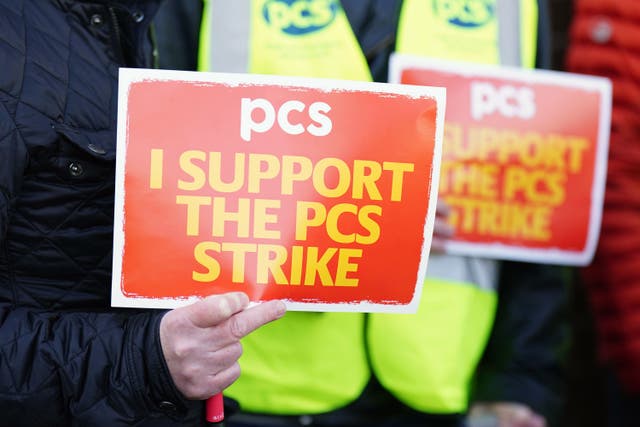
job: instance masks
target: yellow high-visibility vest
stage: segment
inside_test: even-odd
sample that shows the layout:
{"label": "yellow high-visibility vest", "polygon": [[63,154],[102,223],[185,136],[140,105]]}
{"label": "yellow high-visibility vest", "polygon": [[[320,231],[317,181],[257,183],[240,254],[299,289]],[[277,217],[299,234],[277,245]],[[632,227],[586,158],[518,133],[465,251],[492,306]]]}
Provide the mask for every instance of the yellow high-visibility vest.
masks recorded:
{"label": "yellow high-visibility vest", "polygon": [[429,259],[420,303],[416,314],[397,315],[387,314],[372,314],[369,319],[367,333],[368,350],[373,371],[381,384],[397,398],[411,408],[425,413],[448,414],[463,413],[467,408],[471,380],[486,344],[493,323],[497,301],[496,291],[497,273],[497,263],[489,260],[458,256],[432,254]]}
{"label": "yellow high-visibility vest", "polygon": [[[478,362],[486,345],[493,322],[497,300],[496,290],[497,266],[494,261],[450,256],[430,256],[422,299],[416,315],[396,316],[375,314],[370,317],[368,332],[369,353],[375,374],[383,386],[405,404],[419,411],[434,413],[461,413],[467,409],[471,382]],[[404,0],[400,16],[396,47],[397,52],[450,60],[531,67],[535,66],[538,12],[536,0],[432,0]]]}
{"label": "yellow high-visibility vest", "polygon": [[241,72],[371,81],[371,75],[367,63],[349,23],[347,17],[338,0],[299,0],[293,1],[271,0],[205,0],[199,50],[199,68],[206,71]]}
{"label": "yellow high-visibility vest", "polygon": [[397,36],[396,48],[397,52],[451,60],[489,64],[498,64],[531,68],[535,66],[537,47],[538,6],[536,0],[430,0],[403,0]]}
{"label": "yellow high-visibility vest", "polygon": [[283,318],[262,327],[242,339],[243,351],[240,361],[242,373],[239,379],[224,391],[226,395],[237,400],[244,411],[269,414],[288,415],[314,414],[328,412],[348,404],[361,394],[370,378],[370,369],[368,365],[364,337],[365,314],[359,313],[334,313],[288,312]]}
{"label": "yellow high-visibility vest", "polygon": [[[371,315],[365,332],[365,315],[358,313],[324,313],[290,312],[277,322],[264,326],[243,339],[242,376],[224,393],[238,400],[244,411],[280,415],[316,414],[331,411],[351,403],[362,393],[374,369],[382,384],[400,400],[417,410],[438,413],[462,412],[466,408],[469,380],[484,346],[492,324],[496,303],[495,299],[496,267],[492,261],[460,257],[431,255],[420,309],[416,315]],[[366,61],[338,0],[205,0],[198,69],[206,71],[244,72],[362,80],[372,80]],[[398,42],[402,51],[414,53],[411,46],[402,42],[412,33],[423,40],[431,36],[425,23],[436,18],[431,10],[414,10],[415,4],[460,3],[466,2],[432,2],[405,0],[401,16]],[[422,18],[408,19],[411,13],[423,13]]]}

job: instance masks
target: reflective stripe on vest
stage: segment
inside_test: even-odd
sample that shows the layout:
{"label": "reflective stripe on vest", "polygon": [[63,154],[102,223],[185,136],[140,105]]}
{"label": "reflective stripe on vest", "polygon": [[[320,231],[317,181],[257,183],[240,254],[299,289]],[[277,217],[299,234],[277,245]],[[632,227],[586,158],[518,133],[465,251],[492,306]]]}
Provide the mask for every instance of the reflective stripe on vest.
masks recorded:
{"label": "reflective stripe on vest", "polygon": [[427,275],[417,313],[409,315],[370,314],[367,335],[370,358],[373,370],[382,385],[403,403],[419,411],[442,414],[464,412],[467,406],[470,381],[487,342],[495,314],[496,300],[497,263],[492,260],[446,255],[431,255],[428,262]]}
{"label": "reflective stripe on vest", "polygon": [[[402,402],[419,411],[434,413],[461,413],[467,410],[471,381],[491,331],[497,303],[497,265],[496,261],[453,256],[432,255],[429,260],[421,301],[416,315],[397,316],[377,314],[371,315],[367,335],[371,362],[375,374],[383,385]],[[396,48],[397,52],[461,61],[533,67],[535,63],[537,36],[537,2],[533,0],[481,0],[452,2],[447,0],[405,0],[401,11]]]}
{"label": "reflective stripe on vest", "polygon": [[535,66],[537,38],[537,27],[538,13],[536,0],[463,0],[453,2],[449,0],[405,0],[402,7],[395,51],[445,59],[481,63],[531,67]]}
{"label": "reflective stripe on vest", "polygon": [[[364,341],[364,315],[360,313],[323,313],[289,312],[282,319],[261,328],[243,339],[244,352],[240,360],[242,375],[224,394],[238,400],[244,411],[269,414],[311,414],[327,412],[346,405],[356,399],[362,392],[371,376]],[[372,80],[368,66],[342,8],[337,0],[205,0],[199,57],[199,69],[203,71],[234,72],[245,72],[363,80]]]}
{"label": "reflective stripe on vest", "polygon": [[205,0],[199,55],[199,69],[203,71],[240,72],[331,78],[368,81],[372,80],[368,65],[339,0]]}

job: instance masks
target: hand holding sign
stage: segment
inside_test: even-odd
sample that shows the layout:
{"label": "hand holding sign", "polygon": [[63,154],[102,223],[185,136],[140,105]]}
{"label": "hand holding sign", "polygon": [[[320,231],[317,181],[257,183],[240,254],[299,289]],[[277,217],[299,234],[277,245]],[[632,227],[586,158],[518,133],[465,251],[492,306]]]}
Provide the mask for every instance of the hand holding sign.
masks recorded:
{"label": "hand holding sign", "polygon": [[266,302],[247,309],[249,299],[245,293],[235,292],[206,298],[193,304],[169,311],[160,322],[160,336],[162,348],[170,373],[178,390],[187,398],[202,400],[220,392],[231,384],[238,378],[240,371],[237,361],[242,352],[240,339],[261,326],[283,316],[285,312],[284,304],[277,300]]}

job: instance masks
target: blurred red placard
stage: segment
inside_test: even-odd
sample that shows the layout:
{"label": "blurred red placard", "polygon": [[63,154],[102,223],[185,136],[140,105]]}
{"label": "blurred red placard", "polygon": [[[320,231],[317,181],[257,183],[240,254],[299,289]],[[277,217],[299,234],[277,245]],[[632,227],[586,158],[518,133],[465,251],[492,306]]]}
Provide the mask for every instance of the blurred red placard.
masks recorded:
{"label": "blurred red placard", "polygon": [[211,294],[244,290],[254,302],[276,299],[285,299],[290,310],[415,312],[421,290],[431,238],[444,122],[445,92],[442,88],[251,75],[122,69],[120,74],[112,305],[119,306],[172,308]]}
{"label": "blurred red placard", "polygon": [[445,87],[447,91],[447,106],[439,194],[454,209],[451,220],[457,234],[448,247],[448,252],[476,256],[570,265],[584,265],[591,262],[598,238],[604,193],[611,108],[611,85],[609,79],[555,71],[531,70],[433,60],[409,55],[394,55],[391,61],[390,82]]}

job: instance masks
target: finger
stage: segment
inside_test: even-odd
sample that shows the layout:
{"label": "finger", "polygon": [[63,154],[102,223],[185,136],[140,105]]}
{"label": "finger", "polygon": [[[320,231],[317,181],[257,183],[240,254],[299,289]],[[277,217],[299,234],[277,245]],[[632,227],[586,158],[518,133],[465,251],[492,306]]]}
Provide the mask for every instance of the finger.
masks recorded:
{"label": "finger", "polygon": [[537,414],[527,407],[523,408],[517,408],[513,409],[510,415],[511,416],[510,420],[513,427],[545,427],[546,423],[545,418]]}
{"label": "finger", "polygon": [[432,240],[431,245],[431,253],[441,255],[446,253],[446,242],[443,240],[434,237]]}
{"label": "finger", "polygon": [[508,426],[513,427],[531,427],[531,422],[533,414],[531,410],[527,406],[516,404],[507,404],[495,409],[501,419],[506,420]]}
{"label": "finger", "polygon": [[200,380],[203,376],[216,375],[228,369],[237,363],[242,354],[243,350],[241,343],[239,341],[235,341],[231,344],[215,350],[203,352],[197,359],[193,359],[189,369],[190,375],[196,380]]}
{"label": "finger", "polygon": [[258,328],[283,316],[286,311],[286,306],[282,301],[276,300],[261,303],[245,310],[233,316],[229,321],[230,332],[235,338],[240,339]]}
{"label": "finger", "polygon": [[547,426],[546,419],[543,417],[533,412],[530,423],[530,427],[545,427]]}
{"label": "finger", "polygon": [[443,199],[442,198],[438,198],[436,208],[436,215],[440,216],[447,217],[451,214],[451,208],[447,202]]}
{"label": "finger", "polygon": [[207,398],[212,396],[222,391],[230,386],[240,377],[241,373],[241,368],[238,362],[221,371],[216,373],[215,375],[209,375],[208,379],[209,379],[211,385],[211,389],[206,397]]}
{"label": "finger", "polygon": [[533,420],[532,427],[547,427],[547,421],[542,415],[534,414],[533,415]]}
{"label": "finger", "polygon": [[204,400],[212,396],[221,392],[228,387],[240,377],[240,367],[237,362],[226,368],[215,373],[204,373],[199,375],[197,379],[186,384],[182,391],[186,398],[192,400]]}
{"label": "finger", "polygon": [[455,231],[454,227],[443,219],[436,218],[434,224],[434,228],[433,235],[443,239],[447,239],[453,237]]}
{"label": "finger", "polygon": [[210,296],[187,307],[186,317],[191,321],[194,326],[205,328],[211,327],[219,324],[229,319],[230,317],[246,308],[249,302],[247,295],[241,292],[232,292],[232,293]]}

